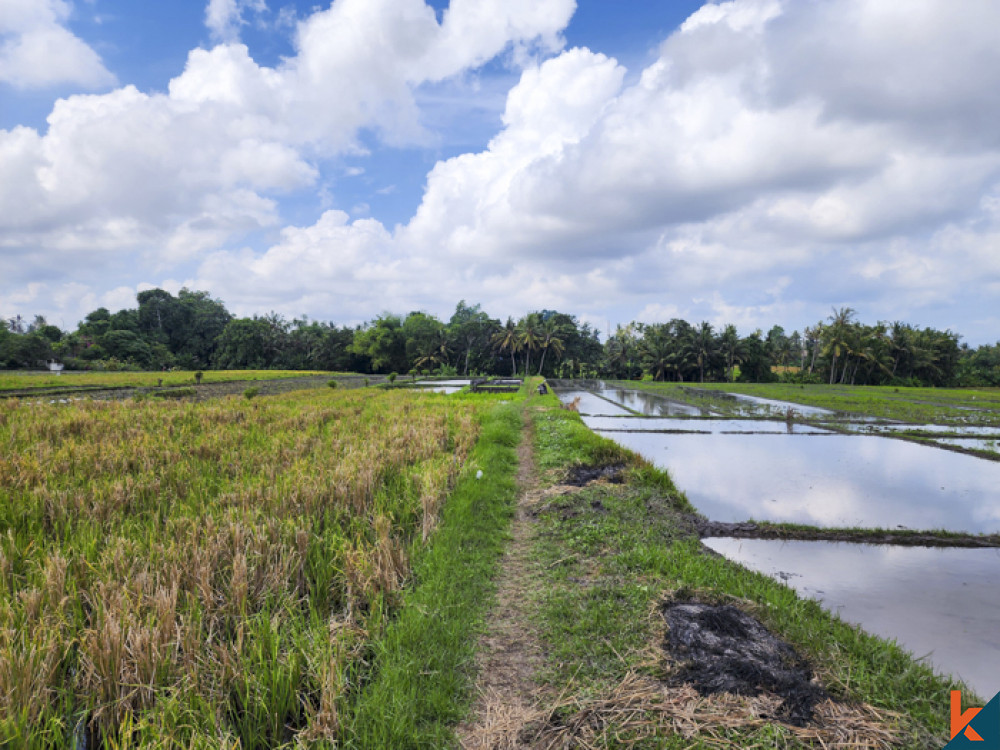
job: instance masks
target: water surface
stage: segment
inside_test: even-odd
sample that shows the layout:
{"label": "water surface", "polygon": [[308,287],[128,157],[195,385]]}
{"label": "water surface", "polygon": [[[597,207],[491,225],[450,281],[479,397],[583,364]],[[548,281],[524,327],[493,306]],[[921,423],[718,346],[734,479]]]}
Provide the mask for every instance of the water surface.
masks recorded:
{"label": "water surface", "polygon": [[557,394],[563,403],[568,404],[579,398],[577,410],[582,414],[603,415],[628,415],[632,413],[625,407],[608,401],[592,392],[584,390],[560,390]]}
{"label": "water surface", "polygon": [[604,435],[635,451],[669,473],[699,512],[713,520],[733,522],[749,519],[792,522],[827,527],[853,526],[922,529],[944,529],[977,533],[1000,533],[1000,463],[905,441],[869,435],[725,434],[683,434],[608,432]]}
{"label": "water surface", "polygon": [[763,407],[766,412],[777,412],[782,415],[790,409],[804,416],[829,416],[836,413],[828,409],[813,406],[809,406],[793,402],[770,399],[737,393],[727,393],[741,401],[748,402],[753,405]]}
{"label": "water surface", "polygon": [[658,431],[720,433],[796,433],[827,434],[831,431],[800,423],[787,423],[783,421],[763,420],[661,418],[633,417],[617,417],[585,415],[581,417],[587,426],[594,430]]}
{"label": "water surface", "polygon": [[789,542],[719,538],[703,540],[707,546],[747,567],[783,580],[800,594],[821,600],[825,607],[870,632],[897,641],[917,657],[925,657],[938,672],[958,675],[986,700],[1000,690],[1000,598],[996,594],[1000,571],[1000,550],[903,547],[808,541]]}
{"label": "water surface", "polygon": [[713,412],[686,403],[671,400],[663,396],[643,391],[606,386],[602,384],[596,391],[603,397],[625,406],[634,411],[647,416],[674,417],[693,417],[709,415]]}

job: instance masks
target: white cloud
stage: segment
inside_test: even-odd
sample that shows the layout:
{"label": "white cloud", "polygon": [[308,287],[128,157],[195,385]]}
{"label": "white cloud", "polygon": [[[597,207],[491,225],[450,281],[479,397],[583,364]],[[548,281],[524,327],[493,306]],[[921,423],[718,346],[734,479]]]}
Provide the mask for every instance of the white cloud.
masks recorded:
{"label": "white cloud", "polygon": [[[184,71],[170,82],[167,93],[145,93],[130,85],[102,95],[74,96],[56,101],[44,133],[23,126],[0,132],[0,259],[0,295],[38,276],[91,277],[99,285],[100,274],[143,274],[142,280],[165,273],[190,274],[190,263],[257,233],[262,237],[279,225],[281,195],[328,189],[321,173],[329,156],[365,153],[355,141],[360,128],[376,128],[395,144],[424,139],[413,91],[423,82],[458,74],[518,44],[554,44],[572,12],[573,0],[550,0],[544,3],[457,0],[440,25],[422,0],[340,0],[299,22],[295,34],[296,54],[272,69],[254,62],[245,46],[235,43],[191,51]],[[0,0],[18,13],[3,18],[7,28],[28,29],[65,21],[70,9],[67,3]],[[205,22],[223,38],[233,38],[245,14],[266,9],[260,0],[209,3]]]}
{"label": "white cloud", "polygon": [[0,81],[21,89],[42,88],[60,84],[74,84],[91,90],[115,84],[115,76],[106,69],[99,56],[92,48],[65,27],[72,11],[72,4],[63,0],[0,0]]}
{"label": "white cloud", "polygon": [[[831,0],[825,3],[745,0],[706,5],[660,45],[657,58],[633,79],[616,61],[586,49],[572,49],[526,69],[508,95],[501,128],[484,150],[441,161],[429,173],[421,205],[408,223],[391,231],[377,221],[328,210],[314,225],[281,229],[281,193],[330,190],[327,156],[360,152],[358,131],[373,128],[387,143],[426,143],[415,89],[459,74],[505,52],[515,60],[551,54],[573,9],[572,0],[455,0],[441,19],[420,0],[339,0],[296,25],[296,55],[275,68],[262,67],[237,43],[194,52],[165,95],[125,88],[102,97],[73,97],[56,105],[46,135],[24,128],[0,132],[0,245],[22,254],[31,246],[62,260],[86,244],[90,254],[141,249],[143,282],[162,272],[213,292],[242,314],[269,309],[327,319],[362,318],[385,310],[427,309],[445,315],[457,299],[479,300],[495,316],[554,306],[598,320],[674,316],[754,327],[780,323],[790,330],[826,316],[831,306],[851,305],[867,319],[933,315],[971,336],[988,338],[989,317],[980,314],[1000,286],[1000,130],[1000,48],[994,43],[1000,5],[977,1],[960,12],[943,0]],[[233,2],[215,5],[222,30],[252,4]],[[32,279],[0,258],[0,269],[23,284]]]}
{"label": "white cloud", "polygon": [[215,40],[223,42],[234,42],[239,40],[241,26],[245,24],[244,13],[248,11],[258,14],[265,12],[267,8],[265,0],[209,0],[205,13],[205,23]]}

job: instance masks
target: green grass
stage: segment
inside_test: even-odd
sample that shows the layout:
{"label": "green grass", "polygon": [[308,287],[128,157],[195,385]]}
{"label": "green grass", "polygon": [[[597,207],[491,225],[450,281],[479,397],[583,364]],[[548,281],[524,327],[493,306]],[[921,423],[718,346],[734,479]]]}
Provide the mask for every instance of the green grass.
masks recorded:
{"label": "green grass", "polygon": [[[482,626],[484,608],[494,589],[492,581],[503,548],[516,499],[517,446],[521,432],[521,407],[513,403],[496,406],[484,421],[480,440],[444,510],[434,543],[414,567],[417,586],[405,594],[400,616],[372,646],[372,674],[362,690],[350,699],[345,710],[346,733],[343,748],[412,748],[447,747],[453,740],[453,725],[464,716],[471,698],[472,662],[476,637]],[[476,478],[476,471],[483,471],[481,480]]]}
{"label": "green grass", "polygon": [[[554,497],[540,509],[534,553],[540,584],[533,596],[547,660],[541,679],[548,693],[565,697],[560,719],[564,724],[590,699],[611,694],[631,672],[661,679],[669,666],[662,655],[656,656],[663,625],[657,607],[677,592],[689,592],[720,601],[740,603],[810,660],[828,691],[837,698],[899,713],[900,748],[939,748],[948,740],[948,690],[961,687],[941,678],[892,642],[871,636],[828,613],[815,601],[800,598],[789,587],[707,552],[687,528],[687,504],[664,473],[632,475],[625,485],[599,484]],[[604,460],[612,451],[577,433],[573,417],[564,412],[540,411],[535,414],[537,454],[553,479],[591,459]],[[755,729],[715,729],[717,735],[740,747],[811,747],[778,722]],[[715,748],[704,735],[683,740],[661,727],[634,746],[642,748]],[[606,728],[595,747],[620,747],[614,733],[635,731],[626,725]],[[641,466],[641,462],[625,457],[627,466]]]}

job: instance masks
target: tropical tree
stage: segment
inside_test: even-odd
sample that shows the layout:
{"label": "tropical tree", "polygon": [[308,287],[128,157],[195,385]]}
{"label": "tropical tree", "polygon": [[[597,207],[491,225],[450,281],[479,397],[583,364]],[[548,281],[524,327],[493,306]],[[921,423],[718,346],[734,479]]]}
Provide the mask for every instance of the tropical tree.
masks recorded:
{"label": "tropical tree", "polygon": [[734,324],[727,324],[719,338],[719,344],[721,352],[725,360],[728,377],[732,383],[735,381],[735,365],[741,362],[742,358],[742,350],[740,344],[740,338]]}
{"label": "tropical tree", "polygon": [[510,352],[511,360],[511,376],[516,376],[516,368],[515,355],[520,349],[520,332],[517,324],[512,317],[508,317],[506,322],[503,327],[492,334],[491,342],[496,349],[502,354],[505,352]]}
{"label": "tropical tree", "polygon": [[519,321],[518,326],[519,332],[518,336],[522,348],[525,353],[525,376],[529,375],[531,352],[538,348],[541,340],[541,325],[542,321],[539,313],[535,312],[527,315]]}
{"label": "tropical tree", "polygon": [[831,324],[824,329],[825,338],[824,353],[831,357],[829,383],[833,385],[837,369],[837,361],[842,354],[846,354],[849,350],[849,331],[855,312],[851,307],[845,307],[835,311],[828,319]]}
{"label": "tropical tree", "polygon": [[699,382],[705,383],[705,368],[710,365],[717,352],[718,344],[710,323],[703,321],[697,328],[693,329],[693,333],[690,339],[692,352],[698,367],[699,375]]}
{"label": "tropical tree", "polygon": [[565,338],[570,329],[567,325],[558,315],[552,315],[543,321],[540,327],[539,338],[539,345],[542,350],[542,354],[537,374],[541,376],[546,356],[550,347],[557,356],[561,356],[565,350]]}

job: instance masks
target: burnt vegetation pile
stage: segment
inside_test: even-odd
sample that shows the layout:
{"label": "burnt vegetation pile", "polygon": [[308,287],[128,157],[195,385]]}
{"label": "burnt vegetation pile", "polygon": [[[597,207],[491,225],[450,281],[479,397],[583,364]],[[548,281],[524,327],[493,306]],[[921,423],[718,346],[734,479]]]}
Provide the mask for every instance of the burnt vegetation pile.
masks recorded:
{"label": "burnt vegetation pile", "polygon": [[812,681],[812,672],[808,664],[790,645],[774,636],[754,617],[731,605],[715,605],[692,600],[670,602],[663,607],[663,615],[669,628],[664,641],[665,650],[680,664],[671,677],[678,684],[689,683],[703,696],[723,692],[752,697],[766,691],[783,699],[775,718],[796,726],[804,726],[812,720],[814,706],[829,697],[823,689]]}
{"label": "burnt vegetation pile", "polygon": [[562,483],[570,486],[583,487],[594,481],[604,480],[616,484],[620,484],[624,482],[623,472],[625,468],[624,464],[619,463],[614,465],[604,466],[577,466],[570,469]]}

